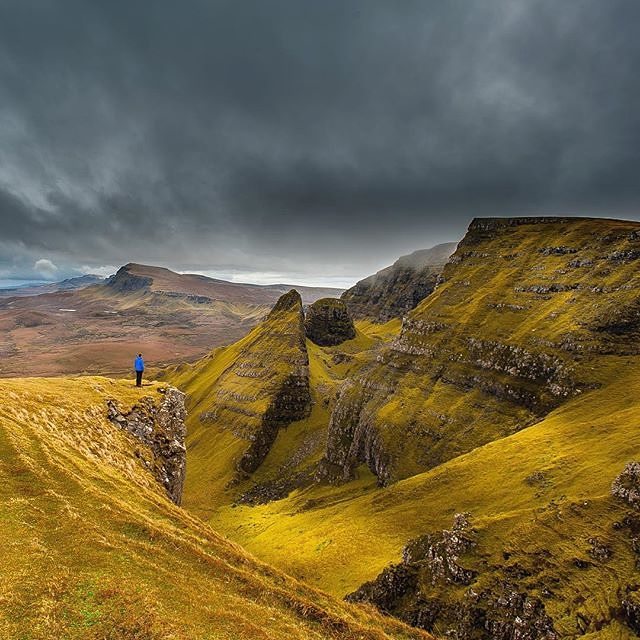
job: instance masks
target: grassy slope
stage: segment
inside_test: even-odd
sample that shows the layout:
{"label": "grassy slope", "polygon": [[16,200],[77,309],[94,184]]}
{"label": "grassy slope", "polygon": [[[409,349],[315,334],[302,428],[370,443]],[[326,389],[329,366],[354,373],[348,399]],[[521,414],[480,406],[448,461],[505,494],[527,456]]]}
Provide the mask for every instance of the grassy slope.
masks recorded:
{"label": "grassy slope", "polygon": [[99,378],[70,379],[12,379],[0,381],[0,544],[4,552],[0,569],[0,637],[30,640],[91,638],[105,640],[308,638],[382,639],[426,637],[365,610],[351,607],[310,589],[251,558],[236,545],[220,537],[198,519],[172,504],[134,456],[135,441],[105,419],[105,398],[114,397],[124,406],[130,406],[142,395],[156,395],[154,385],[137,390],[128,383]]}
{"label": "grassy slope", "polygon": [[[398,561],[401,549],[408,539],[450,525],[454,512],[470,511],[480,532],[479,559],[499,563],[503,550],[510,550],[514,560],[530,564],[535,549],[550,549],[555,565],[548,572],[561,578],[563,585],[558,597],[547,603],[547,610],[570,630],[577,596],[587,594],[587,601],[579,609],[603,615],[620,585],[633,580],[633,560],[628,538],[612,529],[610,524],[621,518],[623,509],[609,497],[611,482],[627,462],[640,455],[640,407],[631,399],[640,395],[640,367],[636,359],[612,359],[600,375],[617,378],[614,383],[570,401],[537,424],[511,436],[486,445],[437,467],[384,489],[376,489],[373,478],[362,469],[360,480],[339,488],[313,488],[296,493],[285,500],[258,507],[220,510],[211,521],[266,560],[325,589],[342,595],[378,573],[389,561]],[[614,548],[614,561],[585,570],[576,569],[571,562],[574,557],[587,558],[588,538],[595,535],[610,542]],[[532,486],[524,480],[538,470],[544,473],[545,483]]]}
{"label": "grassy slope", "polygon": [[[544,570],[561,581],[547,607],[561,633],[576,633],[575,612],[582,612],[593,620],[606,620],[617,591],[632,579],[633,560],[627,533],[613,531],[611,524],[622,517],[622,508],[609,497],[610,483],[627,462],[640,456],[639,407],[635,401],[640,391],[640,358],[635,355],[601,355],[596,350],[637,353],[633,337],[626,339],[590,331],[589,327],[615,319],[616,310],[632,309],[639,289],[636,261],[620,262],[608,256],[617,251],[633,250],[637,223],[579,220],[557,225],[518,228],[512,235],[480,239],[476,246],[462,246],[464,272],[450,267],[446,283],[413,312],[413,319],[439,321],[453,326],[453,331],[433,339],[444,360],[450,350],[464,351],[466,338],[472,336],[524,347],[535,357],[549,352],[563,358],[581,391],[543,418],[517,404],[502,402],[480,390],[443,382],[433,384],[413,371],[379,371],[376,375],[400,378],[399,390],[379,407],[385,424],[400,427],[412,418],[428,423],[435,414],[448,414],[448,428],[458,441],[445,453],[448,462],[380,490],[368,469],[359,467],[356,480],[341,487],[316,486],[296,492],[285,499],[262,506],[231,508],[220,495],[190,502],[190,507],[209,518],[211,523],[267,561],[336,594],[344,595],[400,557],[401,549],[409,538],[449,526],[454,513],[468,509],[481,533],[477,556],[469,560],[485,568],[505,564],[501,554],[508,549],[514,562],[530,565],[537,549],[549,549],[554,562]],[[260,472],[266,477],[275,473],[305,435],[314,432],[321,441],[337,387],[346,377],[357,376],[398,328],[360,322],[358,339],[334,349],[310,348],[311,380],[317,399],[329,397],[328,405],[315,408],[311,419],[294,425],[282,433]],[[452,377],[459,373],[493,377],[549,399],[544,380],[534,381],[448,360]],[[574,558],[587,558],[588,538],[597,535],[614,547],[613,560],[584,570],[573,566]],[[579,285],[571,290],[539,294],[527,290],[528,286]],[[592,637],[627,637],[629,632],[611,623]],[[538,249],[560,245],[576,249],[578,253],[544,254]],[[389,430],[391,447],[407,445],[401,429]],[[419,462],[408,455],[400,475],[419,472]],[[525,587],[538,596],[546,579],[543,573]],[[352,359],[336,363],[333,357],[336,351],[351,351]],[[578,345],[578,353],[558,348],[564,341]],[[573,259],[592,261],[584,266],[567,267]],[[525,479],[539,471],[543,480],[531,483]],[[192,475],[190,495],[201,481]],[[390,355],[401,365],[405,354]],[[409,332],[406,341],[421,340]],[[428,376],[429,362],[421,373]]]}

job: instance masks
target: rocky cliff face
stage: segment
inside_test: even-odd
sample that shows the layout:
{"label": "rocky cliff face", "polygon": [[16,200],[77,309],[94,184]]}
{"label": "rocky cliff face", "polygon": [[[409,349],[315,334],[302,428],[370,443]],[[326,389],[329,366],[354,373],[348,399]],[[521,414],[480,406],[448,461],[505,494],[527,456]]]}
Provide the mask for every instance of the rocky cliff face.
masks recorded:
{"label": "rocky cliff face", "polygon": [[347,305],[351,314],[356,318],[371,318],[378,322],[386,322],[392,318],[401,317],[413,309],[433,291],[438,281],[438,277],[451,254],[455,251],[456,243],[446,243],[402,257],[392,265],[357,283],[354,287],[343,293],[341,297]]}
{"label": "rocky cliff face", "polygon": [[632,222],[555,218],[475,219],[442,273],[440,287],[405,318],[400,337],[378,357],[376,363],[345,384],[331,420],[323,476],[333,481],[349,478],[356,466],[365,461],[383,484],[426,470],[452,457],[531,424],[569,398],[597,385],[598,359],[608,355],[630,355],[638,352],[640,286],[635,276],[640,255],[640,225]]}
{"label": "rocky cliff face", "polygon": [[142,290],[148,290],[152,284],[153,281],[151,277],[145,277],[132,273],[132,265],[125,265],[119,269],[115,274],[106,280],[105,286],[114,291],[120,293],[129,293]]}
{"label": "rocky cliff face", "polygon": [[630,462],[619,476],[614,481],[612,487],[612,495],[623,500],[635,509],[640,511],[640,462]]}
{"label": "rocky cliff face", "polygon": [[181,501],[186,469],[185,424],[186,413],[183,393],[174,388],[161,388],[163,397],[159,406],[152,396],[144,397],[130,410],[124,412],[113,399],[107,401],[107,415],[110,420],[129,433],[147,448],[150,456],[139,450],[137,455],[163,486],[171,500],[179,505]]}
{"label": "rocky cliff face", "polygon": [[335,346],[355,337],[356,331],[346,305],[342,300],[331,298],[323,298],[313,303],[307,310],[305,318],[305,329],[307,337],[316,344],[322,346]]}
{"label": "rocky cliff face", "polygon": [[[265,320],[242,340],[226,351],[204,358],[173,381],[188,393],[192,418],[190,429],[194,439],[191,448],[192,459],[198,464],[200,457],[222,466],[217,474],[226,478],[231,486],[237,485],[254,473],[263,463],[280,431],[293,422],[307,417],[311,409],[311,397],[309,383],[309,360],[306,347],[302,301],[297,291],[291,290],[280,298]],[[229,474],[234,468],[236,473],[231,478]]]}

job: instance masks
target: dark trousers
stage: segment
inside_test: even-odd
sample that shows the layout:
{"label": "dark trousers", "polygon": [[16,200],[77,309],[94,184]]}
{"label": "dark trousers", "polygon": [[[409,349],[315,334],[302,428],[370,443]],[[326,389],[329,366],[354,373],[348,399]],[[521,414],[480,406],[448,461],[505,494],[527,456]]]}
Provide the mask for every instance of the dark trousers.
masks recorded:
{"label": "dark trousers", "polygon": [[139,387],[141,386],[142,382],[142,378],[143,372],[141,371],[136,371],[136,386]]}

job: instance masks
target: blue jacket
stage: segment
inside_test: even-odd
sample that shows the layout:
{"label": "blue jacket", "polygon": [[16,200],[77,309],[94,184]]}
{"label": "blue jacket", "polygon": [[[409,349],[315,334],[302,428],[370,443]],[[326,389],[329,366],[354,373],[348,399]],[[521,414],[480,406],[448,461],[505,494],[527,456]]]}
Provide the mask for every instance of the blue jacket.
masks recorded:
{"label": "blue jacket", "polygon": [[142,357],[136,357],[134,364],[135,371],[138,372],[143,372],[144,370],[144,362]]}

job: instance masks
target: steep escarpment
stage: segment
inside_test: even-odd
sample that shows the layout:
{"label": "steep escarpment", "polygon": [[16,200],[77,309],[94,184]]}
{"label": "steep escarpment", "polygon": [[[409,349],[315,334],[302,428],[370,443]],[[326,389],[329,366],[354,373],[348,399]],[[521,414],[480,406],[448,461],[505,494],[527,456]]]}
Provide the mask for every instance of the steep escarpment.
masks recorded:
{"label": "steep escarpment", "polygon": [[132,264],[127,264],[122,267],[112,276],[107,279],[103,285],[114,292],[123,293],[129,293],[141,290],[149,290],[154,281],[152,275],[142,275],[136,272],[136,265]]}
{"label": "steep escarpment", "polygon": [[401,257],[394,264],[359,282],[350,289],[343,293],[341,297],[347,305],[352,315],[357,318],[369,318],[382,323],[397,317],[401,317],[413,309],[434,290],[440,273],[456,247],[456,243],[445,243]]}
{"label": "steep escarpment", "polygon": [[294,289],[280,298],[266,319],[243,339],[230,347],[219,351],[193,365],[179,369],[171,381],[187,393],[191,417],[189,425],[190,458],[198,474],[210,475],[212,483],[224,481],[233,486],[257,470],[269,452],[280,430],[292,423],[307,417],[312,409],[309,382],[309,359],[306,346],[302,302],[299,294]]}
{"label": "steep escarpment", "polygon": [[640,285],[637,267],[640,254],[640,227],[637,223],[603,220],[550,218],[476,219],[442,273],[440,287],[405,318],[400,336],[370,368],[344,386],[330,424],[325,468],[329,479],[342,480],[351,476],[356,466],[366,462],[382,484],[423,471],[455,456],[532,424],[565,401],[598,385],[596,372],[607,357],[638,354],[637,313]]}
{"label": "steep escarpment", "polygon": [[141,440],[107,418],[107,401],[113,401],[128,418],[146,397],[154,400],[156,424],[162,411],[173,413],[171,392],[152,384],[139,391],[129,382],[87,377],[70,379],[7,379],[0,382],[0,543],[4,552],[0,568],[0,637],[39,640],[62,638],[73,640],[190,640],[194,638],[264,638],[270,640],[416,640],[430,636],[372,612],[342,603],[264,565],[171,502],[147,465]]}

